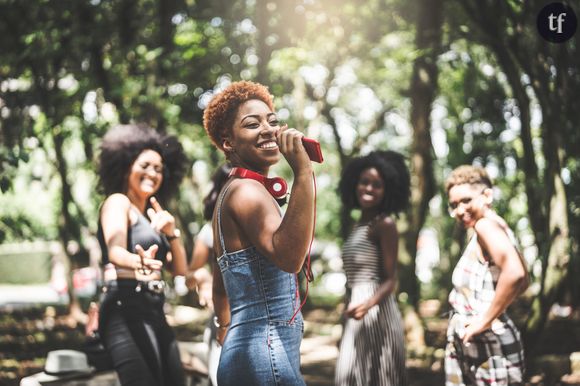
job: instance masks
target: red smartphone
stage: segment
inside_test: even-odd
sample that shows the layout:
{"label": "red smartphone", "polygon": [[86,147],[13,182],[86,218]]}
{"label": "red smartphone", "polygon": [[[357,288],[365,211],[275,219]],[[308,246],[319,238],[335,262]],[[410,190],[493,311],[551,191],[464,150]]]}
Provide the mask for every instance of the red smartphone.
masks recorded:
{"label": "red smartphone", "polygon": [[311,160],[318,163],[322,163],[323,162],[323,158],[320,145],[319,142],[313,139],[305,137],[303,137],[302,140],[303,145],[308,155]]}

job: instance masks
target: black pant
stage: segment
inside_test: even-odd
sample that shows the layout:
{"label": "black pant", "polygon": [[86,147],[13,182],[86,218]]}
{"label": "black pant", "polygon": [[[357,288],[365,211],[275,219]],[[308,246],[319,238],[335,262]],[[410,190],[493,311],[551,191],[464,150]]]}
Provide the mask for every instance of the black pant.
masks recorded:
{"label": "black pant", "polygon": [[164,295],[153,293],[143,287],[139,292],[135,291],[137,282],[133,280],[119,280],[107,286],[107,291],[102,302],[100,316],[100,333],[105,347],[109,352],[118,375],[123,386],[179,386],[185,384],[185,380],[176,340],[171,328],[167,323],[163,311]]}

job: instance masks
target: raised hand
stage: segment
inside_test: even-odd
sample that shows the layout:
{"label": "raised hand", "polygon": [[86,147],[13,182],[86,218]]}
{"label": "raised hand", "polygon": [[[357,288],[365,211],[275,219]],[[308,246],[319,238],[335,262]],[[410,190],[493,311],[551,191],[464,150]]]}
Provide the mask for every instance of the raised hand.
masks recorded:
{"label": "raised hand", "polygon": [[136,263],[134,269],[138,271],[141,274],[145,275],[149,275],[157,270],[161,270],[163,263],[159,260],[154,259],[157,251],[158,251],[158,245],[154,244],[145,251],[141,245],[136,245],[135,249],[140,259]]}
{"label": "raised hand", "polygon": [[304,134],[294,128],[290,128],[286,125],[283,125],[276,133],[277,142],[281,153],[285,157],[295,174],[302,169],[310,170],[311,167],[309,158],[303,145],[302,140]]}
{"label": "raised hand", "polygon": [[147,214],[151,222],[151,227],[156,231],[164,234],[167,236],[173,236],[175,232],[175,219],[168,211],[164,210],[160,204],[155,197],[151,197],[150,202],[152,207],[147,210]]}

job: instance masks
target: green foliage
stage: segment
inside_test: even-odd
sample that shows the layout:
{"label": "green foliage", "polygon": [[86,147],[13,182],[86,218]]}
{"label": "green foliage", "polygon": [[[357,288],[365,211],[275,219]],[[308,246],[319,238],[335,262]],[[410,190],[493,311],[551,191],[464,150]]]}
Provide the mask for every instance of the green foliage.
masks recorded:
{"label": "green foliage", "polygon": [[33,240],[38,238],[42,238],[46,239],[50,237],[45,228],[41,227],[35,219],[23,213],[17,213],[15,214],[3,214],[0,218],[0,243],[5,242],[28,240]]}
{"label": "green foliage", "polygon": [[[209,142],[202,125],[202,111],[213,92],[232,80],[253,79],[269,85],[282,120],[321,141],[326,164],[315,167],[318,183],[317,238],[339,242],[342,230],[341,206],[336,191],[342,168],[351,157],[379,148],[398,150],[412,158],[409,91],[413,60],[425,53],[415,49],[417,2],[333,0],[266,2],[250,1],[214,2],[47,0],[0,1],[0,116],[0,242],[39,238],[75,240],[85,245],[96,228],[98,207],[103,198],[98,194],[95,162],[101,137],[112,124],[134,121],[144,122],[179,137],[191,161],[202,161],[211,172],[224,158]],[[449,274],[461,250],[463,234],[446,214],[443,182],[451,168],[464,163],[478,163],[493,171],[499,190],[497,209],[522,236],[530,233],[525,183],[527,176],[522,167],[523,147],[517,123],[522,114],[506,76],[502,61],[494,54],[494,40],[487,38],[477,21],[492,4],[486,1],[480,14],[469,14],[469,2],[445,2],[444,51],[439,57],[439,92],[433,109],[431,134],[436,162],[434,171],[439,188],[426,223],[438,232],[442,261],[429,293],[436,296],[450,288]],[[556,75],[549,77],[545,89],[567,91],[567,104],[550,102],[553,109],[562,108],[563,161],[562,172],[569,201],[570,237],[576,252],[580,235],[580,180],[578,114],[579,91],[577,41],[570,42],[565,53],[538,43],[533,24],[526,22],[532,13],[527,2],[510,1],[498,5],[497,16],[490,25],[506,37],[523,70],[519,74],[532,98],[532,115],[543,113],[529,76],[538,76],[528,64],[552,66],[556,74],[571,73],[569,86],[558,85]],[[207,190],[207,181],[194,181],[188,175],[175,206],[184,228],[194,232],[202,223],[200,199]],[[536,118],[532,123],[535,158],[543,174],[545,160],[541,150],[546,128]],[[273,172],[288,178],[292,173],[284,161]],[[571,254],[578,273],[580,267],[575,254]]]}
{"label": "green foliage", "polygon": [[19,163],[22,162],[26,163],[29,159],[28,154],[23,149],[17,148],[0,147],[0,191],[5,194],[10,188],[12,184],[12,179],[18,170]]}

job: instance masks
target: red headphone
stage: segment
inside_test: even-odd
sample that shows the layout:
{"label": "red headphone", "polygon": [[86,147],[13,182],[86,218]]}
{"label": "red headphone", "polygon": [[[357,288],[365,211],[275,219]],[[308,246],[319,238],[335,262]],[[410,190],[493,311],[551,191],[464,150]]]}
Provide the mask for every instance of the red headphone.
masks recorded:
{"label": "red headphone", "polygon": [[[235,167],[229,172],[229,177],[236,176],[236,177],[253,179],[263,184],[270,194],[278,201],[281,206],[280,201],[285,201],[287,193],[287,184],[285,180],[279,177],[268,178],[256,172],[240,167]],[[307,259],[302,269],[304,272],[307,279],[305,296],[300,305],[296,310],[289,322],[292,323],[297,315],[300,311],[305,303],[308,295],[308,283],[314,280],[310,264],[312,243],[314,239],[314,228],[309,247]],[[298,274],[296,274],[296,299],[300,299],[298,278]],[[314,183],[314,188],[315,202],[316,204],[316,183]],[[315,209],[314,221],[316,224],[316,211]]]}
{"label": "red headphone", "polygon": [[251,170],[239,167],[234,167],[229,174],[230,178],[233,176],[243,178],[249,178],[257,181],[261,183],[275,199],[279,200],[285,198],[287,194],[287,189],[288,189],[286,181],[280,177],[269,178]]}

